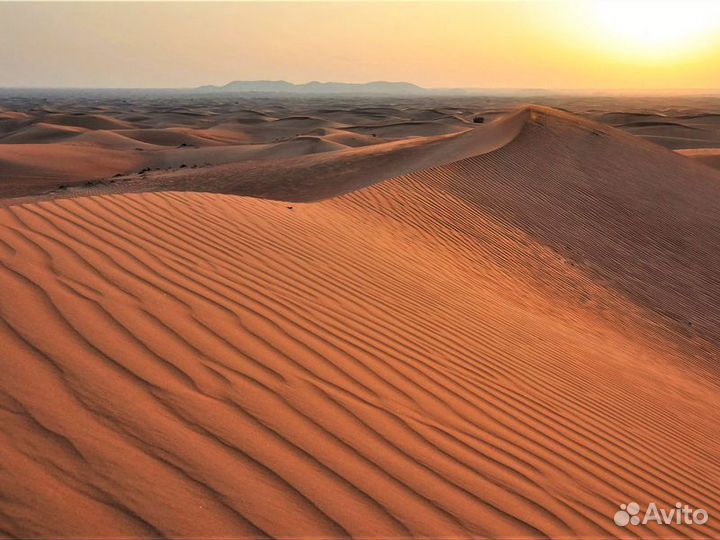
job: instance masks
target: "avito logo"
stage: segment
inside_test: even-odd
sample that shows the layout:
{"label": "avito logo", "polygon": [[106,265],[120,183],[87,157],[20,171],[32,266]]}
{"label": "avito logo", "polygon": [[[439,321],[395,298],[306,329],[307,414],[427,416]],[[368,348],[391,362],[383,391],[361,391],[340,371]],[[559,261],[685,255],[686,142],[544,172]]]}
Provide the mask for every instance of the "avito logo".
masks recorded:
{"label": "avito logo", "polygon": [[614,521],[616,525],[623,527],[630,525],[645,525],[652,522],[662,525],[668,525],[672,524],[681,525],[704,525],[710,519],[707,511],[701,508],[695,509],[686,504],[676,503],[674,507],[668,509],[660,507],[654,502],[649,503],[644,512],[641,512],[641,508],[639,504],[635,502],[620,505],[620,509],[614,514]]}

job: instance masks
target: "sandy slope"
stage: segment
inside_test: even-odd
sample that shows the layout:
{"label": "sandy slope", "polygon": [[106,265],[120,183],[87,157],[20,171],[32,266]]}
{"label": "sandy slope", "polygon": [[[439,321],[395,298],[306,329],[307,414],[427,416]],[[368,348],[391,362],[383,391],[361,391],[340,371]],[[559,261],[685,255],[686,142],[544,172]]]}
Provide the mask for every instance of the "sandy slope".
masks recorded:
{"label": "sandy slope", "polygon": [[677,150],[677,152],[687,157],[695,159],[712,167],[720,169],[720,148],[698,148],[694,149]]}
{"label": "sandy slope", "polygon": [[[418,171],[323,201],[299,204],[217,194],[165,192],[70,198],[0,208],[0,341],[2,345],[0,477],[0,533],[23,536],[356,537],[710,537],[720,534],[714,519],[703,527],[676,526],[620,529],[611,522],[620,502],[685,502],[720,516],[718,442],[720,286],[713,269],[718,267],[720,173],[619,131],[541,108],[513,118],[524,122],[498,147],[499,138],[480,155]],[[305,200],[329,196],[324,187],[301,182]],[[267,184],[230,183],[230,173],[218,189],[267,189]],[[462,136],[442,140],[460,153]],[[340,192],[360,183],[356,176]]]}
{"label": "sandy slope", "polygon": [[0,165],[8,180],[0,183],[0,197],[29,193],[42,193],[51,185],[61,189],[67,185],[76,185],[88,180],[100,177],[109,177],[121,171],[128,172],[135,170],[144,163],[142,159],[132,154],[117,150],[103,148],[93,145],[33,144],[0,145]]}

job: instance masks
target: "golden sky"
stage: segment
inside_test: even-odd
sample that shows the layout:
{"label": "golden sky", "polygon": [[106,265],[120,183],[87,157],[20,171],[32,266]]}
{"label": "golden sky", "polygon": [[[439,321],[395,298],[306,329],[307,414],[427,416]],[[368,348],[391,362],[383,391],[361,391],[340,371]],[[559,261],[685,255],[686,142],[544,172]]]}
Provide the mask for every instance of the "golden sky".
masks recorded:
{"label": "golden sky", "polygon": [[321,81],[365,82],[375,80],[407,81],[429,87],[525,88],[720,88],[720,0],[560,0],[556,1],[396,2],[166,2],[152,3],[130,2],[36,2],[0,3],[0,86],[180,87],[225,83],[232,80],[283,79],[294,82]]}

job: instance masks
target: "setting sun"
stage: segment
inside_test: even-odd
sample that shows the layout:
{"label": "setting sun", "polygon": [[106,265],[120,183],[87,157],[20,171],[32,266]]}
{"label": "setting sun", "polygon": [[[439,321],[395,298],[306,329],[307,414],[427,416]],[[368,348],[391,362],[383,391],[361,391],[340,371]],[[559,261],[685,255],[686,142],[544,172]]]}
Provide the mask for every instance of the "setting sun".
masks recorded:
{"label": "setting sun", "polygon": [[720,28],[720,3],[712,1],[671,1],[651,2],[635,0],[621,1],[596,0],[588,4],[592,17],[596,20],[604,36],[611,39],[604,42],[628,55],[635,55],[663,57],[690,53],[708,43]]}

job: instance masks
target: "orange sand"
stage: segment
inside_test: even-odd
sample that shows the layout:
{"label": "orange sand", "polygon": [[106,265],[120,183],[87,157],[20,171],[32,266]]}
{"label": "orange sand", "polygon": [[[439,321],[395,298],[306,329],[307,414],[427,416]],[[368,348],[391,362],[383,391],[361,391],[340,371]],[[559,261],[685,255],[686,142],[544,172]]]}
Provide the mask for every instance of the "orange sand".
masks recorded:
{"label": "orange sand", "polygon": [[[364,146],[346,162],[313,155],[285,163],[284,185],[256,163],[254,177],[242,178],[243,165],[225,165],[127,184],[137,190],[172,189],[162,193],[112,194],[110,187],[92,197],[59,198],[0,208],[0,337],[3,376],[0,380],[0,534],[28,537],[236,537],[329,538],[488,537],[492,538],[711,537],[720,535],[720,525],[619,528],[611,520],[621,502],[687,503],[720,516],[718,441],[720,330],[720,226],[720,172],[620,131],[546,109],[534,108],[467,134],[446,138]],[[190,193],[196,180],[203,190],[312,201],[300,204],[222,194]]]}

